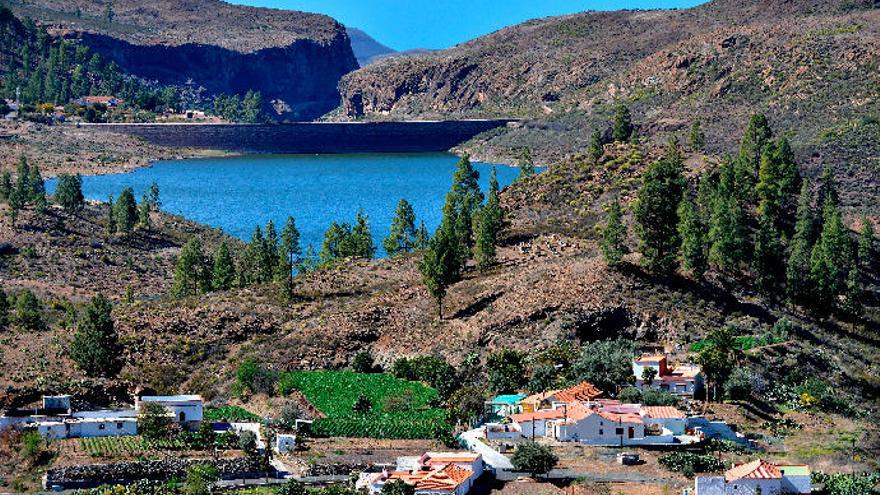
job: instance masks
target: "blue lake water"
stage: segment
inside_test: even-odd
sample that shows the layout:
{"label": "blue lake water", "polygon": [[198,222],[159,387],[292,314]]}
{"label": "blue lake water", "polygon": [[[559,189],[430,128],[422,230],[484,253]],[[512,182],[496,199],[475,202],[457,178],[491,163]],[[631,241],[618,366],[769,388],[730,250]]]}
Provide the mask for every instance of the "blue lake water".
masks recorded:
{"label": "blue lake water", "polygon": [[[151,167],[124,174],[83,177],[83,193],[89,199],[105,201],[110,193],[116,198],[123,188],[132,187],[138,200],[154,180],[159,186],[162,209],[219,228],[232,235],[248,241],[256,225],[264,226],[271,218],[279,232],[289,214],[293,216],[300,231],[303,250],[311,243],[319,251],[324,232],[332,221],[354,223],[358,210],[362,208],[368,216],[378,254],[382,256],[381,240],[388,235],[395,208],[401,197],[413,204],[418,223],[423,220],[431,233],[440,224],[445,195],[450,187],[458,156],[440,153],[434,154],[290,155],[269,155],[161,161]],[[517,168],[497,166],[497,177],[502,188],[511,184],[520,172]],[[493,165],[475,162],[474,166],[480,173],[481,188],[487,192],[489,175]],[[47,190],[53,193],[56,181],[47,181]]]}

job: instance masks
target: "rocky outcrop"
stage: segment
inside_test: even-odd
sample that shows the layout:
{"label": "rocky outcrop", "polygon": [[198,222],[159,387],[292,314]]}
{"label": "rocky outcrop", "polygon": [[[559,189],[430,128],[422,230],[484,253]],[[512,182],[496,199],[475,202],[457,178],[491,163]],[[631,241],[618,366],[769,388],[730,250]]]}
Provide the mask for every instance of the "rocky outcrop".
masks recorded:
{"label": "rocky outcrop", "polygon": [[265,102],[278,101],[277,108],[291,108],[278,118],[294,120],[311,120],[335,108],[339,99],[337,85],[342,76],[358,67],[345,27],[327,16],[298,12],[237,6],[216,0],[158,1],[146,4],[133,0],[119,0],[112,3],[112,17],[107,17],[107,3],[95,0],[80,0],[62,3],[55,0],[35,0],[26,4],[13,3],[12,8],[20,15],[27,15],[51,26],[54,32],[79,41],[132,74],[165,84],[183,84],[190,81],[214,94],[242,94],[251,89],[261,92]]}

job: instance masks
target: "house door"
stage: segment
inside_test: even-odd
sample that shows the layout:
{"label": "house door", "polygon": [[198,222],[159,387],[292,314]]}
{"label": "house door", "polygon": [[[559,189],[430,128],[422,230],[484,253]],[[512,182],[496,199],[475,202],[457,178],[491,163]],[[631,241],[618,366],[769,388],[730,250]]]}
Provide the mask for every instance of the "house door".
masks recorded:
{"label": "house door", "polygon": [[629,439],[633,439],[634,437],[634,427],[629,427],[628,430],[628,437]]}
{"label": "house door", "polygon": [[185,423],[186,421],[186,416],[184,412],[180,412],[179,415],[179,422],[181,423]]}

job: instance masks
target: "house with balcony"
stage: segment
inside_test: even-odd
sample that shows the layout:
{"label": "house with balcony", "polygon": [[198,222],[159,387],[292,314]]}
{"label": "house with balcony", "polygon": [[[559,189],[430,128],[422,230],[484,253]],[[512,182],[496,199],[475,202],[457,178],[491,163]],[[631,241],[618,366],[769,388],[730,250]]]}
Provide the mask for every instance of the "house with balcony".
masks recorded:
{"label": "house with balcony", "polygon": [[[643,354],[632,361],[633,374],[636,378],[635,386],[640,390],[651,388],[659,389],[676,395],[692,397],[697,391],[702,389],[704,381],[700,366],[685,364],[679,364],[669,367],[667,355],[662,354]],[[650,383],[645,381],[645,369],[653,369],[653,378]]]}

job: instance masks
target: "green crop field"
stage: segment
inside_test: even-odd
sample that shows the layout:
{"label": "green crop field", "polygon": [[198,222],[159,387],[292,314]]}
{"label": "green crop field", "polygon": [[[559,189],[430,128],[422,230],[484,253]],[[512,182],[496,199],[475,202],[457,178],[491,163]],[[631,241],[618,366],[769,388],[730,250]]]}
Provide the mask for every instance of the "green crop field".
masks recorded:
{"label": "green crop field", "polygon": [[[311,372],[294,372],[283,374],[280,389],[284,395],[295,389],[303,393],[310,402],[327,416],[313,423],[313,435],[324,436],[389,438],[436,438],[439,432],[450,431],[445,410],[429,406],[430,402],[437,396],[437,391],[420,383],[402,380],[387,374],[365,374],[348,371],[315,371]],[[367,413],[355,413],[352,408],[360,395],[366,396],[372,404],[372,410]],[[391,410],[386,410],[389,399],[397,400],[398,406]]]}

